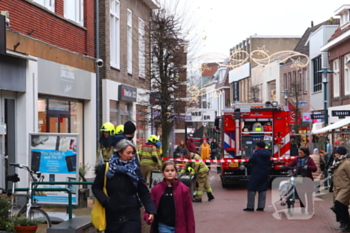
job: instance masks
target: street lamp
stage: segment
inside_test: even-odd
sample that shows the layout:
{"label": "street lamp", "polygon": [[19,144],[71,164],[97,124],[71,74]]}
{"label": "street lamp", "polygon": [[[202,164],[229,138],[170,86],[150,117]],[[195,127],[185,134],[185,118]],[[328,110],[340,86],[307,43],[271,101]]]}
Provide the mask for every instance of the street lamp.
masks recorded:
{"label": "street lamp", "polygon": [[288,94],[291,92],[287,89],[286,89],[280,93],[284,93],[285,104],[286,108],[287,106],[288,102],[287,104],[288,100]]}
{"label": "street lamp", "polygon": [[316,72],[318,73],[322,73],[322,82],[324,85],[324,122],[326,127],[328,124],[328,116],[327,99],[327,88],[328,78],[328,74],[333,73],[334,73],[333,71],[329,70],[326,68],[321,68],[323,69]]}

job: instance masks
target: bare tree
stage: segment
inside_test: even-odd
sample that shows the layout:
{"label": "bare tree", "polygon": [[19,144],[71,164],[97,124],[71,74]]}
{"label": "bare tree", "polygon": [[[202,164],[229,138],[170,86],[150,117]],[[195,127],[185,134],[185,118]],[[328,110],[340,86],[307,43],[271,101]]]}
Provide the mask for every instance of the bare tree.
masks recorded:
{"label": "bare tree", "polygon": [[[302,117],[303,107],[302,102],[304,99],[303,91],[302,86],[303,80],[300,78],[299,80],[297,77],[298,70],[297,70],[293,72],[294,76],[291,81],[290,79],[289,88],[290,86],[289,95],[289,100],[291,100],[293,107],[290,111],[291,111],[292,116],[294,119],[294,124],[290,126],[292,127],[291,130],[295,132],[294,133],[298,134],[301,126],[300,123],[301,115]],[[296,144],[300,144],[301,142],[299,137],[295,137]]]}
{"label": "bare tree", "polygon": [[151,63],[150,72],[151,94],[156,97],[151,102],[152,109],[158,113],[152,116],[152,120],[156,128],[161,127],[162,133],[163,157],[167,156],[169,141],[169,135],[175,122],[185,110],[186,100],[185,102],[187,85],[186,80],[186,48],[187,44],[182,36],[182,30],[180,22],[174,14],[167,14],[166,10],[162,9],[153,11],[151,19],[149,32],[151,40],[151,47],[150,51]]}

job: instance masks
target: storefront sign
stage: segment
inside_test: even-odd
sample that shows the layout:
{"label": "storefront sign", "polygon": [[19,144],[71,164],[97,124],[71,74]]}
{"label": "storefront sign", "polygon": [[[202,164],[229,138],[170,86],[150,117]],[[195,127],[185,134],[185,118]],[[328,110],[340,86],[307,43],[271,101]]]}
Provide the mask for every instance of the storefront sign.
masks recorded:
{"label": "storefront sign", "polygon": [[137,96],[137,90],[136,88],[124,85],[119,85],[119,100],[122,100],[136,102]]}
{"label": "storefront sign", "polygon": [[312,115],[311,117],[312,113],[302,113],[302,121],[305,122],[312,122]]}
{"label": "storefront sign", "polygon": [[[41,172],[44,177],[44,182],[54,182],[61,181],[65,182],[70,181],[79,181],[79,147],[78,149],[79,142],[79,138],[78,134],[63,134],[42,133],[38,134],[30,134],[30,159],[31,163],[30,166],[32,170]],[[40,203],[55,204],[61,204],[68,205],[68,193],[64,192],[50,191],[42,192],[33,197]],[[48,185],[40,185],[39,188],[69,188],[72,192],[72,203],[76,205],[78,198],[78,186],[69,184],[65,185],[57,185],[52,184]]]}
{"label": "storefront sign", "polygon": [[332,112],[332,116],[334,117],[345,118],[346,116],[350,116],[350,111],[348,110],[333,110]]}
{"label": "storefront sign", "polygon": [[316,113],[311,114],[311,119],[324,119],[324,113],[318,113],[314,112]]}
{"label": "storefront sign", "polygon": [[[187,116],[189,117],[185,119],[187,120],[186,121],[199,122],[214,122],[216,117],[216,111],[212,109],[187,109],[186,113],[186,117]],[[189,120],[188,121],[187,119],[191,119]]]}
{"label": "storefront sign", "polygon": [[91,85],[93,73],[65,65],[50,61],[38,58],[38,90],[40,94],[47,94],[74,98],[87,99],[91,99]]}

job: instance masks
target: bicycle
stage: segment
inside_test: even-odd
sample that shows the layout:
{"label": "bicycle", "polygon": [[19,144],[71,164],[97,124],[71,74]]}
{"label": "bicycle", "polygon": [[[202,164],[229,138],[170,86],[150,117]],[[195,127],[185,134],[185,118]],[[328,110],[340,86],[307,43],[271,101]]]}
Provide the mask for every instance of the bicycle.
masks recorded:
{"label": "bicycle", "polygon": [[[37,181],[42,182],[44,178],[44,176],[39,172],[34,171],[30,169],[27,165],[21,164],[17,164],[11,163],[10,166],[16,167],[18,168],[27,170],[30,175],[28,190],[26,197],[27,198],[26,202],[27,202],[19,211],[17,214],[18,217],[22,217],[24,216],[29,219],[34,219],[39,220],[41,224],[46,224],[49,229],[52,225],[50,218],[47,213],[43,210],[42,210],[40,205],[35,202],[38,200],[33,199],[33,193],[35,193],[35,189],[37,188],[38,184],[37,184],[33,187],[32,183]],[[19,182],[20,180],[17,174],[13,174],[15,175],[9,176],[7,177],[7,181],[12,181],[12,195],[14,195],[15,191],[15,183]],[[11,210],[11,214],[13,214],[13,210]]]}

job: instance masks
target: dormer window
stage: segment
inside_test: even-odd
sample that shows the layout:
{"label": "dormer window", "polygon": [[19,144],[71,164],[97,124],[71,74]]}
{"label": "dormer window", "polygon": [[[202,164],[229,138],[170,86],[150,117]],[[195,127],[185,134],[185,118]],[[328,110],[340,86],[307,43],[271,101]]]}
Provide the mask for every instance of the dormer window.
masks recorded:
{"label": "dormer window", "polygon": [[335,11],[335,15],[340,17],[340,28],[343,29],[348,26],[350,25],[350,4],[346,4],[342,6],[337,10]]}

